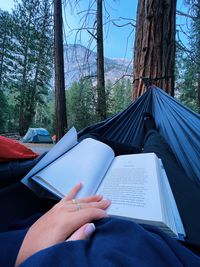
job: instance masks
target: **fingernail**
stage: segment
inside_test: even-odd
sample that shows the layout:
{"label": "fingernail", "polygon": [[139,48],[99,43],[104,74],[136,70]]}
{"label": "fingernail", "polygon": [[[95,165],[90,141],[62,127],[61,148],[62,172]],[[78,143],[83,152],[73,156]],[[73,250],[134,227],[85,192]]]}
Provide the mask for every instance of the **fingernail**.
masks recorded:
{"label": "fingernail", "polygon": [[111,202],[111,200],[109,199],[103,199],[104,201],[110,204]]}
{"label": "fingernail", "polygon": [[89,237],[95,230],[95,225],[93,223],[89,223],[91,224],[88,224],[84,230],[84,233]]}

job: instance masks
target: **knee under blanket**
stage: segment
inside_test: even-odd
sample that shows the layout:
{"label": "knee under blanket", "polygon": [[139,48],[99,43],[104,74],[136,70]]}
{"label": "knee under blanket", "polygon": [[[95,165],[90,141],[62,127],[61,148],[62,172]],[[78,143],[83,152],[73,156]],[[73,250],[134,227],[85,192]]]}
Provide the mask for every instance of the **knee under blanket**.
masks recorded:
{"label": "knee under blanket", "polygon": [[[132,222],[123,220],[108,218],[97,222],[96,226],[96,230],[92,237],[88,240],[64,242],[48,248],[33,255],[20,265],[20,267],[56,267],[54,266],[63,267],[86,267],[90,266],[101,267],[147,267],[152,267],[156,266],[163,267],[173,267],[189,266],[196,267],[200,266],[200,258],[185,248],[180,244],[155,228],[147,226],[140,226]],[[19,248],[27,230],[22,230],[21,227],[14,226],[19,230],[14,229],[6,233],[0,233],[0,266],[9,267],[14,266],[15,259]],[[30,224],[25,220],[24,227]],[[35,220],[32,216],[31,223]]]}

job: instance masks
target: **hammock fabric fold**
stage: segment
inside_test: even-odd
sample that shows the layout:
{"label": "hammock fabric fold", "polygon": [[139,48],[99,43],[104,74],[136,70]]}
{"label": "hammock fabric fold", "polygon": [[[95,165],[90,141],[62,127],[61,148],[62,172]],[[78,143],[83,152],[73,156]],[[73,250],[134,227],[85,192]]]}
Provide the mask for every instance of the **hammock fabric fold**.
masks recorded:
{"label": "hammock fabric fold", "polygon": [[192,111],[167,94],[162,90],[154,86],[150,86],[147,92],[140,97],[126,109],[110,118],[94,125],[88,127],[79,132],[79,137],[88,133],[97,133],[114,141],[135,146],[142,146],[145,134],[143,122],[143,112],[151,112],[154,117],[158,129],[161,134],[169,144],[177,159],[184,169],[190,179],[200,184],[200,166],[199,162],[200,156],[200,115]]}

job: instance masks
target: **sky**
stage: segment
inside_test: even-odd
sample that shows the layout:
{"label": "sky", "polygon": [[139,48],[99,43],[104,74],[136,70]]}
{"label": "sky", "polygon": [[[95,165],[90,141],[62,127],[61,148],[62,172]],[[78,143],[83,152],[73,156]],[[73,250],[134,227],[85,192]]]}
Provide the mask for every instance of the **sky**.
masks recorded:
{"label": "sky", "polygon": [[[129,25],[122,28],[114,26],[112,22],[108,22],[113,19],[116,24],[121,25],[126,24],[130,22],[135,23],[131,20],[136,18],[137,0],[116,0],[114,1],[106,0],[106,9],[110,16],[110,18],[104,11],[104,17],[107,22],[105,26],[104,35],[104,40],[105,38],[104,44],[105,56],[112,58],[132,58],[132,51],[134,34],[134,30],[133,26]],[[64,17],[65,25],[72,25],[71,27],[75,26],[75,28],[79,28],[81,24],[80,23],[80,17],[76,16],[76,9],[71,11],[69,6],[65,6],[64,9],[65,16]],[[82,31],[81,42],[87,46],[88,40],[89,35],[86,30]],[[87,10],[89,0],[80,1],[83,5],[79,6],[79,10]],[[68,32],[67,37],[68,43],[74,43],[74,36],[73,32]],[[118,19],[121,17],[126,18],[126,19]],[[92,45],[95,46],[95,41]],[[85,14],[83,12],[82,16]]]}
{"label": "sky", "polygon": [[[128,25],[122,28],[114,26],[112,22],[108,23],[108,21],[113,20],[116,24],[121,25],[125,24],[129,22],[134,23],[133,19],[136,19],[137,0],[106,0],[106,9],[110,15],[110,18],[104,11],[104,16],[107,22],[105,26],[104,35],[104,56],[111,58],[126,58],[131,59],[133,55],[134,33],[134,26]],[[79,16],[76,15],[77,11],[82,11],[87,10],[89,0],[80,1],[80,6],[75,7],[71,7],[68,5],[64,5],[63,12],[63,17],[65,29],[64,41],[69,44],[74,43],[75,37],[75,31],[71,30],[74,28],[77,29],[81,26],[80,19],[84,14],[84,12],[79,14]],[[14,0],[0,0],[0,8],[7,11],[11,12],[12,8],[14,8]],[[89,33],[85,30],[81,32],[81,41],[80,39],[80,35],[78,35],[77,42],[87,46]],[[177,0],[177,9],[184,12],[185,8],[182,0]],[[185,28],[185,17],[177,17],[177,23],[183,25]],[[181,39],[183,40],[183,44],[187,42],[185,37],[181,34]],[[90,48],[95,49],[95,41]],[[118,19],[121,17],[126,19]]]}

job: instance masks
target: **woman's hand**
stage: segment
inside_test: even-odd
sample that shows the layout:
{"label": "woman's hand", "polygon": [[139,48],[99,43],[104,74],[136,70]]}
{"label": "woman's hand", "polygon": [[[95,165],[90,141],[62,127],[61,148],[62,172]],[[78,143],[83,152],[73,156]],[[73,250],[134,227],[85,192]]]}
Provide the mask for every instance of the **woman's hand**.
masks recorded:
{"label": "woman's hand", "polygon": [[26,235],[23,242],[18,255],[15,266],[17,266],[33,254],[39,251],[48,247],[56,244],[60,242],[74,240],[83,239],[90,235],[94,229],[94,225],[89,223],[92,221],[97,220],[108,216],[105,210],[110,204],[110,200],[103,200],[101,196],[92,196],[80,199],[74,201],[73,199],[81,188],[81,182],[71,190],[69,194],[54,206],[46,213],[41,217],[31,226]]}

